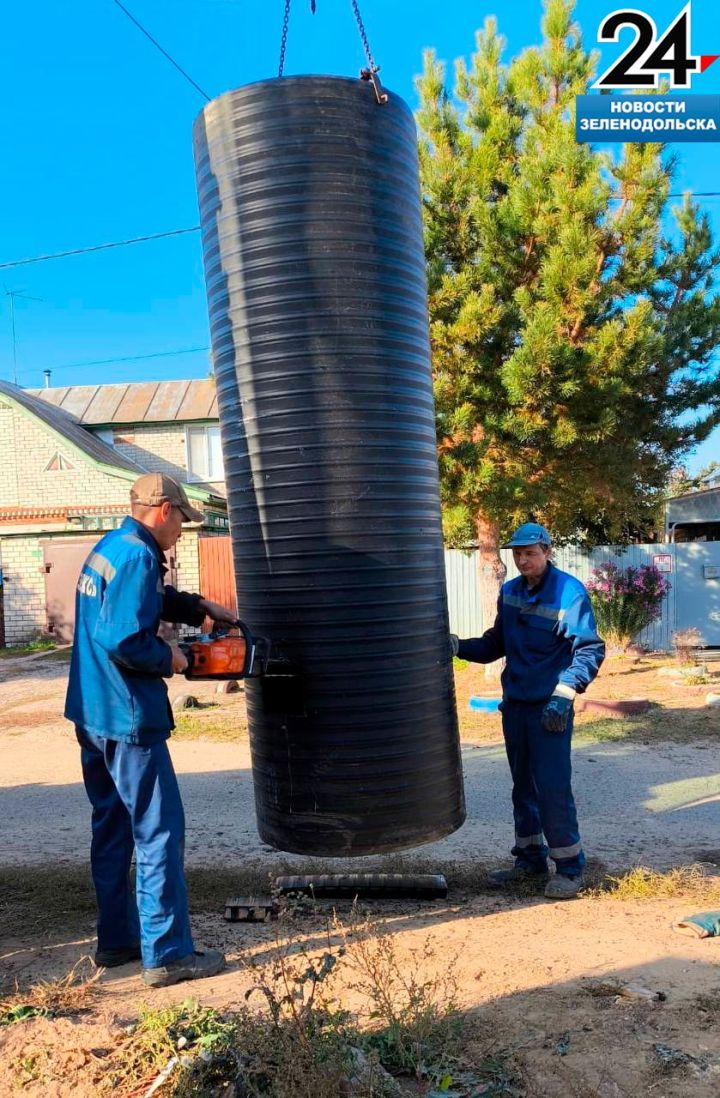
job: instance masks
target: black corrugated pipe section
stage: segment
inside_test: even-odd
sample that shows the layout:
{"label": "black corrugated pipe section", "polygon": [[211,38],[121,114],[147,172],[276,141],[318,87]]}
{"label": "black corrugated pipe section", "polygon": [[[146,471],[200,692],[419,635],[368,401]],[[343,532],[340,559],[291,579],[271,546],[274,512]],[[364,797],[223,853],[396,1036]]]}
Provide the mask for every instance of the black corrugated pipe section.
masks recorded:
{"label": "black corrugated pipe section", "polygon": [[267,80],[223,95],[207,105],[195,123],[194,142],[212,342],[219,403],[239,608],[243,618],[288,658],[295,673],[246,682],[258,827],[263,840],[281,850],[325,856],[357,855],[403,849],[444,836],[464,822],[464,801],[448,629],[429,350],[426,293],[415,126],[407,104],[390,93],[388,105],[378,105],[371,85],[358,80],[321,76]]}

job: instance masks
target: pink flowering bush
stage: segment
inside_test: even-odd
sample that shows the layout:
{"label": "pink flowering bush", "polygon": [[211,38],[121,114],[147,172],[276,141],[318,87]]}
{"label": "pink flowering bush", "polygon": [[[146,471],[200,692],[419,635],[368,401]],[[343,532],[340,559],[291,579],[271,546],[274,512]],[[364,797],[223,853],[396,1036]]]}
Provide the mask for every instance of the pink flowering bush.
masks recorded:
{"label": "pink flowering bush", "polygon": [[632,566],[623,569],[611,561],[606,561],[593,571],[587,585],[600,634],[610,645],[625,649],[639,632],[662,615],[662,600],[670,589],[670,583],[654,565]]}

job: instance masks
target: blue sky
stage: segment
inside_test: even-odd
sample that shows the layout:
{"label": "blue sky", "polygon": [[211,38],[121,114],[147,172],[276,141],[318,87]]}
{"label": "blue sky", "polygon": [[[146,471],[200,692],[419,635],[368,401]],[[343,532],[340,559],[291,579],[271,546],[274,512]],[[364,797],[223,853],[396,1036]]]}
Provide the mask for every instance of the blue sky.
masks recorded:
{"label": "blue sky", "polygon": [[[5,168],[0,175],[0,263],[198,224],[191,142],[192,122],[205,101],[153,47],[110,0],[75,0],[71,5],[49,0],[25,0],[4,10],[0,68],[4,109],[0,126]],[[52,368],[53,385],[206,376],[209,367],[208,332],[199,233],[0,271],[0,378],[14,379],[8,290],[26,294],[15,299],[18,381],[25,386],[41,385],[43,368]],[[125,4],[210,96],[249,82],[276,76],[284,0],[124,0]],[[448,63],[473,51],[475,31],[489,14],[496,14],[511,56],[539,40],[541,0],[359,0],[369,38],[383,81],[415,107],[414,77],[420,71],[423,48],[432,47]],[[286,72],[355,75],[365,62],[349,0],[317,0],[317,15],[311,16],[309,0],[292,0]],[[720,145],[678,144],[677,190],[719,191]],[[693,48],[696,53],[720,53],[720,26],[716,0],[693,0]],[[620,3],[579,0],[576,11],[587,46],[594,46],[599,21]],[[641,6],[664,28],[678,12],[682,0],[649,0]],[[695,92],[720,93],[720,61],[692,84]],[[690,461],[693,469],[720,455],[720,431]],[[716,232],[720,236],[720,199],[707,199]],[[606,65],[620,50],[604,46]],[[119,360],[146,355],[160,356],[132,361]],[[192,354],[165,355],[192,347]]]}

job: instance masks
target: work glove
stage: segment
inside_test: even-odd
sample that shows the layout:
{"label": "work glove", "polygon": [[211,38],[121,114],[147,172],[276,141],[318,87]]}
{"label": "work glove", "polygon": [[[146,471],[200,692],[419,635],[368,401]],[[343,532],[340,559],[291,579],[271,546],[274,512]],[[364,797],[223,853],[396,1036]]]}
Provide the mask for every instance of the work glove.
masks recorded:
{"label": "work glove", "polygon": [[554,694],[544,708],[542,714],[542,725],[547,731],[560,733],[565,731],[574,700],[559,694]]}
{"label": "work glove", "polygon": [[450,634],[449,637],[451,653],[453,657],[458,656],[459,646],[459,640],[458,636],[454,634]]}

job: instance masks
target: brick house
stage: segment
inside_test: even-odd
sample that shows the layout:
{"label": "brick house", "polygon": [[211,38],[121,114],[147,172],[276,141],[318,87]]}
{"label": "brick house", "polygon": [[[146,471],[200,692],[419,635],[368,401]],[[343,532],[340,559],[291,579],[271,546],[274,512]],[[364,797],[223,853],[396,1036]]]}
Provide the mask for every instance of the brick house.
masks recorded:
{"label": "brick house", "polygon": [[0,458],[4,475],[0,481],[0,644],[20,644],[48,632],[62,641],[71,639],[74,620],[74,593],[78,571],[93,543],[127,515],[129,485],[144,471],[165,471],[184,483],[189,497],[206,515],[202,524],[187,526],[170,560],[172,582],[186,590],[203,590],[209,597],[232,599],[228,540],[228,523],[214,381],[207,379],[194,381],[88,386],[28,390],[0,381]]}

